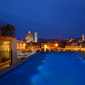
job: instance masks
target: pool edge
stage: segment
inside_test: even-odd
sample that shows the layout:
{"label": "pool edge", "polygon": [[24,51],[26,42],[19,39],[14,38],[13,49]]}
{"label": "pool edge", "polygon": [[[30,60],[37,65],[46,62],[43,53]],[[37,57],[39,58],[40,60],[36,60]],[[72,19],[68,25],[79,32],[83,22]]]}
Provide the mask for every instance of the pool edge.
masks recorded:
{"label": "pool edge", "polygon": [[85,55],[83,55],[83,54],[76,51],[74,53],[78,55],[84,59],[85,59]]}

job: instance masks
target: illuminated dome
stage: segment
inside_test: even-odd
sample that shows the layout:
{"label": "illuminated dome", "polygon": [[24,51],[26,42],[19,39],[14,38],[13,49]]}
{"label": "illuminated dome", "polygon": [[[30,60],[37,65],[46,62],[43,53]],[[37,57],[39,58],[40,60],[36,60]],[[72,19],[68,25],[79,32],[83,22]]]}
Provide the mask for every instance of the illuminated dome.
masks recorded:
{"label": "illuminated dome", "polygon": [[25,39],[27,43],[34,41],[33,40],[33,36],[30,32],[29,30],[28,34],[27,34]]}

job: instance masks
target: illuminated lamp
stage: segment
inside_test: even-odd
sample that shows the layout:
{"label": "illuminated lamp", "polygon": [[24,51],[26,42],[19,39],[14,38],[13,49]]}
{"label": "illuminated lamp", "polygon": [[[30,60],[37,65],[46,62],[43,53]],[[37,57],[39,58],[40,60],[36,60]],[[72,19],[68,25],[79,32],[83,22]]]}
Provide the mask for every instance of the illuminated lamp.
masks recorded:
{"label": "illuminated lamp", "polygon": [[25,43],[23,46],[25,47]]}
{"label": "illuminated lamp", "polygon": [[58,45],[59,44],[55,44],[56,48]]}

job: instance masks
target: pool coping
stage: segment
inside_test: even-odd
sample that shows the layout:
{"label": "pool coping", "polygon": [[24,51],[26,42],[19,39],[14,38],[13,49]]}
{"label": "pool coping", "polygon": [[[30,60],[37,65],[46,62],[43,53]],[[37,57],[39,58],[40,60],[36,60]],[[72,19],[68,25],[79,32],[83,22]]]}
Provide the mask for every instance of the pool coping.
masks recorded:
{"label": "pool coping", "polygon": [[83,54],[76,51],[74,53],[78,55],[84,59],[85,59],[85,55],[83,55]]}
{"label": "pool coping", "polygon": [[0,70],[0,78],[4,76],[14,69],[18,67],[26,62],[31,59],[35,57],[41,53],[41,52],[42,51],[38,52],[26,58],[21,60],[22,61],[18,61],[18,62],[13,64],[8,67],[4,68],[5,69]]}

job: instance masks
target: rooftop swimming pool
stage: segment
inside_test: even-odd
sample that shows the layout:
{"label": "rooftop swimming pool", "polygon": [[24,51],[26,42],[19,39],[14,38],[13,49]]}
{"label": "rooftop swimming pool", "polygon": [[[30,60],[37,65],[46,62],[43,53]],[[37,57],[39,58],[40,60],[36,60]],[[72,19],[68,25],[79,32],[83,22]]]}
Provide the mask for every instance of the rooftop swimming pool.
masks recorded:
{"label": "rooftop swimming pool", "polygon": [[79,56],[72,52],[54,52],[50,53],[42,53],[28,61],[15,69],[1,78],[0,81],[0,85],[85,85],[85,60],[83,59]]}

